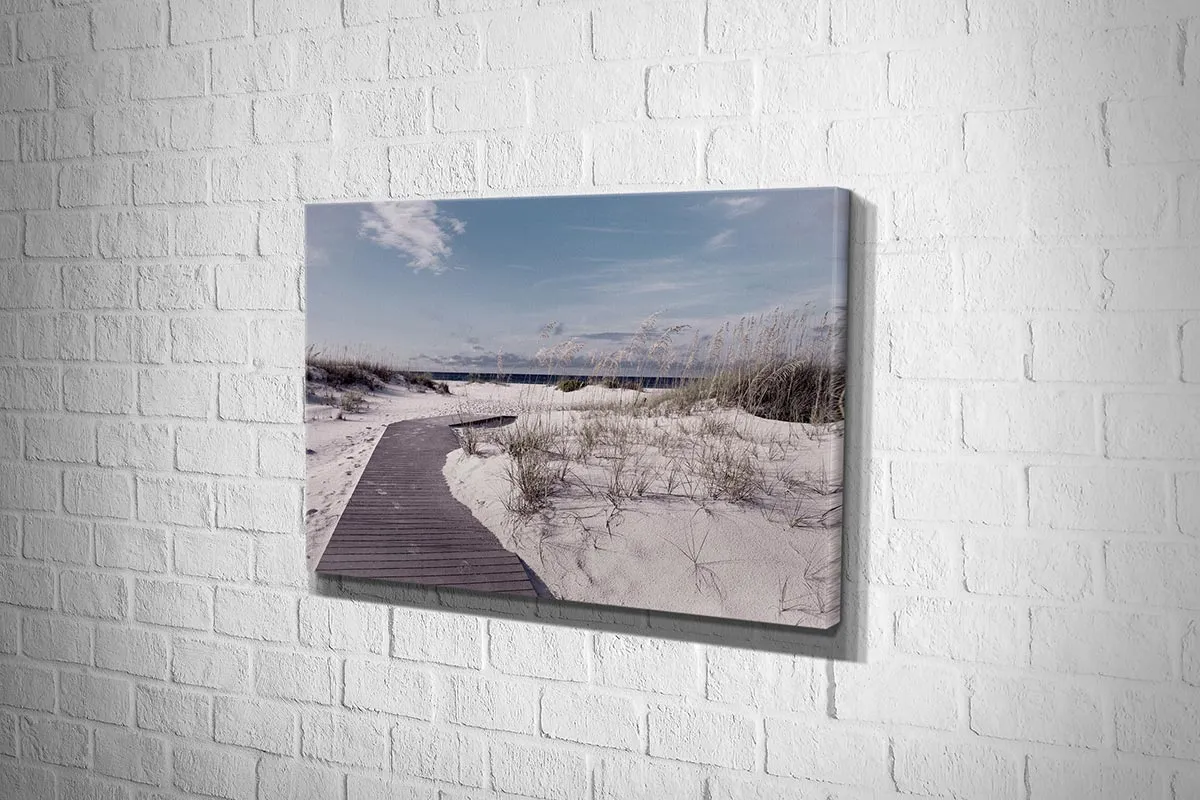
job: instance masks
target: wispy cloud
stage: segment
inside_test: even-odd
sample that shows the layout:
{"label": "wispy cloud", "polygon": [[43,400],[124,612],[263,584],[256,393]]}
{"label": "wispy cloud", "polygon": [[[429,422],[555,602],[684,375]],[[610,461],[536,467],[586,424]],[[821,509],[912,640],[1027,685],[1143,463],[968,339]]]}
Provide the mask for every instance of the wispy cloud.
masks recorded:
{"label": "wispy cloud", "polygon": [[450,268],[446,261],[452,252],[451,241],[465,230],[464,222],[440,212],[434,201],[413,201],[411,202],[373,203],[360,214],[359,235],[382,247],[399,251],[407,256],[408,264],[414,271],[429,270],[438,274]]}
{"label": "wispy cloud", "polygon": [[710,205],[723,211],[730,218],[740,217],[754,212],[764,207],[767,201],[764,197],[752,195],[734,195],[736,196],[714,198],[710,201]]}
{"label": "wispy cloud", "polygon": [[735,233],[733,229],[726,229],[708,238],[704,246],[707,251],[714,251],[730,246]]}
{"label": "wispy cloud", "polygon": [[322,267],[327,266],[330,262],[329,253],[325,248],[309,243],[306,246],[306,266],[310,269],[316,267]]}

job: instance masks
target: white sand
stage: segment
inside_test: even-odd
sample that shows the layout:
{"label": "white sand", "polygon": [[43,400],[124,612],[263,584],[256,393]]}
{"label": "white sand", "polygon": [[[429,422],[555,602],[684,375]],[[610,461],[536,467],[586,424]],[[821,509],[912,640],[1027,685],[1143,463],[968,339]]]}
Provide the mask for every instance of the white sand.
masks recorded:
{"label": "white sand", "polygon": [[[316,564],[384,426],[394,421],[441,415],[517,414],[517,426],[539,426],[552,432],[552,452],[570,454],[567,480],[538,513],[524,517],[512,512],[511,457],[488,439],[511,429],[488,430],[476,456],[453,451],[443,471],[454,496],[535,572],[556,597],[567,600],[825,628],[837,618],[840,558],[841,426],[812,426],[764,420],[738,411],[712,409],[684,416],[642,415],[594,409],[601,404],[645,402],[646,394],[592,387],[566,394],[544,386],[454,383],[451,396],[394,387],[369,395],[367,411],[332,420],[328,405],[307,408],[308,454],[308,552],[310,567]],[[712,497],[714,463],[723,459],[734,476],[748,463],[762,472],[761,484],[745,502]],[[623,445],[595,445],[582,457],[584,425],[602,428],[601,441],[624,437]],[[563,463],[552,454],[548,466]]]}

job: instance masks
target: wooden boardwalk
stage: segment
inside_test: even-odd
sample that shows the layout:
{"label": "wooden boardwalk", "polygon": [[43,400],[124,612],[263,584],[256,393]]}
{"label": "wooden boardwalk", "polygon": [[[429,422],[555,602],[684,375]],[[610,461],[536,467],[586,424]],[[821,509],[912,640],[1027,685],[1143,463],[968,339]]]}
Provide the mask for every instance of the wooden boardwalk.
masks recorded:
{"label": "wooden boardwalk", "polygon": [[533,576],[516,555],[502,547],[494,534],[475,518],[468,508],[453,498],[442,472],[447,454],[460,446],[452,423],[483,424],[499,418],[478,418],[466,421],[456,415],[398,422],[387,426],[369,460],[315,569],[320,573],[537,597]]}

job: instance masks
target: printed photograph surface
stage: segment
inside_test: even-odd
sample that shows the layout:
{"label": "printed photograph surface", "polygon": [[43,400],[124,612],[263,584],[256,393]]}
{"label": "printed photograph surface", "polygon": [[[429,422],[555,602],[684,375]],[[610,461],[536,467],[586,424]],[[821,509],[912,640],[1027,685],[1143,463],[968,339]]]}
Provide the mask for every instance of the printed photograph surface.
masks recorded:
{"label": "printed photograph surface", "polygon": [[825,629],[840,619],[848,191],[815,188],[618,195],[396,201],[310,205],[306,211],[307,563],[319,576],[341,576]]}

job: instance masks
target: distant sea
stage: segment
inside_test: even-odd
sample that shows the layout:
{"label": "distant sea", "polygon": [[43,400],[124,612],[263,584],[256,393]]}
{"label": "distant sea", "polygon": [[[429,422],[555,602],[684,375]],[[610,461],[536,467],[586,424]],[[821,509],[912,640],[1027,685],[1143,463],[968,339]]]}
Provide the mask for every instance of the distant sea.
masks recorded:
{"label": "distant sea", "polygon": [[[459,372],[427,371],[434,380],[445,381],[465,381],[469,380],[492,381],[500,381],[517,384],[554,384],[563,379],[576,379],[585,383],[600,382],[600,378],[588,375],[517,373],[500,375],[496,373],[478,372]],[[685,379],[681,377],[663,376],[618,376],[614,379],[621,383],[634,383],[646,388],[667,388],[679,385]]]}

